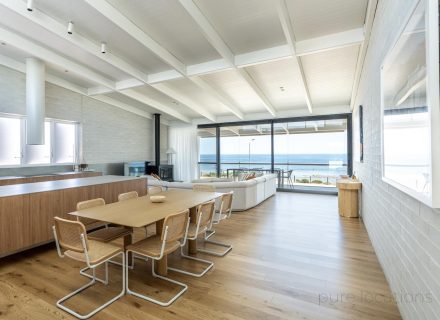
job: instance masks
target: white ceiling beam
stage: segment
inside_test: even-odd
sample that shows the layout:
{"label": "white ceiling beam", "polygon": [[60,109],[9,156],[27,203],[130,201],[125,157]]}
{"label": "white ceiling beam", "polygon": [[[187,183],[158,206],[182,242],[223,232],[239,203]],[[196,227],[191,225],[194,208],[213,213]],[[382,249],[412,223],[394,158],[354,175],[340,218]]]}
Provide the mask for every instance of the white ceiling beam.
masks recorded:
{"label": "white ceiling beam", "polygon": [[87,3],[101,14],[111,21],[121,29],[123,30],[152,52],[164,62],[171,66],[183,75],[186,75],[186,66],[167,50],[158,43],[124,15],[105,0],[83,0]]}
{"label": "white ceiling beam", "polygon": [[207,40],[217,51],[225,60],[233,66],[234,60],[234,55],[226,44],[205,16],[193,1],[194,0],[179,0],[180,3],[196,22],[199,27]]}
{"label": "white ceiling beam", "polygon": [[252,77],[250,75],[244,68],[239,68],[241,69],[237,69],[237,71],[240,75],[247,83],[262,101],[265,107],[270,114],[274,117],[276,117],[276,112],[272,104],[256,83]]}
{"label": "white ceiling beam", "polygon": [[[103,96],[99,96],[90,97],[92,98],[124,110],[138,115],[146,118],[150,119],[153,117],[149,113],[116,100],[109,97]],[[68,81],[64,79],[59,78],[50,74],[46,73],[46,82],[50,83],[69,90],[83,95],[87,95],[87,89],[79,86]],[[0,54],[0,64],[14,70],[18,71],[22,73],[26,73],[26,67],[24,63],[15,60]]]}
{"label": "white ceiling beam", "polygon": [[368,49],[371,32],[374,21],[378,0],[369,0],[368,3],[365,21],[364,28],[364,40],[360,47],[356,66],[354,79],[351,96],[350,104],[350,108],[351,112],[354,108],[354,105],[356,101],[360,80],[364,64],[366,54]]}
{"label": "white ceiling beam", "polygon": [[9,45],[11,46],[32,54],[32,56],[39,58],[44,61],[48,62],[59,67],[67,70],[73,74],[86,78],[96,83],[115,90],[115,83],[111,80],[95,72],[52,51],[25,38],[15,33],[0,27],[0,38]]}
{"label": "white ceiling beam", "polygon": [[190,79],[201,88],[213,96],[218,100],[225,106],[229,106],[229,110],[236,116],[240,119],[244,119],[244,115],[236,106],[235,108],[235,103],[226,95],[224,95],[220,93],[216,90],[205,80],[199,77],[194,77]]}
{"label": "white ceiling beam", "polygon": [[241,54],[235,56],[235,65],[240,68],[241,67],[245,67],[274,61],[293,57],[292,56],[292,53],[288,45],[282,45],[278,46],[254,51]]}
{"label": "white ceiling beam", "polygon": [[100,45],[76,33],[70,34],[66,33],[66,26],[49,16],[35,8],[31,13],[26,8],[26,3],[22,1],[10,0],[2,0],[1,5],[28,19],[34,23],[60,37],[66,40],[87,52],[104,61],[135,78],[146,81],[146,75],[130,64],[109,52],[102,54]]}
{"label": "white ceiling beam", "polygon": [[[179,1],[183,7],[193,19],[199,27],[205,37],[208,41],[231,67],[238,69],[235,65],[235,58],[233,53],[209,21],[193,1],[194,0],[179,0]],[[249,74],[243,69],[239,69],[238,72],[254,91],[261,100],[269,113],[275,117],[276,113],[272,104]]]}
{"label": "white ceiling beam", "polygon": [[173,99],[181,102],[189,108],[196,112],[196,113],[200,114],[209,120],[214,122],[216,121],[216,117],[205,108],[200,106],[179,92],[177,91],[168,84],[162,83],[158,83],[160,84],[156,84],[152,87]]}
{"label": "white ceiling beam", "polygon": [[[296,56],[303,56],[354,45],[359,45],[363,40],[363,28],[358,28],[321,37],[308,39],[296,42]],[[289,45],[281,45],[260,50],[253,51],[235,55],[234,59],[234,63],[236,67],[240,68],[254,65],[267,63],[283,59],[292,58],[293,56]],[[191,77],[214,73],[232,69],[229,63],[222,59],[218,59],[187,66],[187,76]],[[184,77],[175,70],[170,70],[148,75],[148,83],[152,84],[180,78]]]}
{"label": "white ceiling beam", "polygon": [[152,119],[152,115],[149,113],[145,111],[139,109],[130,105],[120,101],[107,96],[101,95],[91,97],[94,99],[117,107],[124,110],[138,115],[149,119]]}
{"label": "white ceiling beam", "polygon": [[[86,95],[87,93],[87,88],[82,87],[72,83],[64,79],[62,79],[53,75],[46,73],[46,82],[59,86],[72,91],[78,93]],[[22,73],[26,73],[26,65],[23,63],[15,60],[9,57],[0,54],[0,64],[14,70],[18,71]]]}
{"label": "white ceiling beam", "polygon": [[[84,0],[90,5],[107,18],[152,52],[163,61],[172,67],[184,77],[187,77],[187,68],[184,64],[141,29],[106,1],[104,0]],[[203,111],[202,115],[208,115],[208,119],[212,120],[212,115],[209,115],[207,111],[202,107],[191,101],[191,105],[187,105],[190,108],[199,113]],[[147,83],[152,84],[159,81],[153,77],[148,76],[146,80]],[[178,95],[186,101],[190,100],[181,95]],[[167,75],[176,76],[175,72],[172,72]],[[185,101],[174,98],[185,105]],[[225,106],[229,109],[229,105]]]}
{"label": "white ceiling beam", "polygon": [[313,38],[295,42],[296,55],[299,56],[314,54],[330,50],[332,50],[360,44],[364,41],[364,32],[363,28],[357,28],[349,30],[324,36]]}
{"label": "white ceiling beam", "polygon": [[312,104],[308,87],[303,67],[301,62],[301,58],[296,56],[295,38],[293,30],[292,25],[285,0],[278,0],[277,9],[282,28],[289,46],[292,54],[298,66],[300,73],[300,77],[301,85],[309,112],[313,114]]}
{"label": "white ceiling beam", "polygon": [[[90,95],[98,95],[130,88],[141,86],[148,82],[148,76],[135,67],[108,52],[102,55],[100,46],[86,38],[76,33],[69,35],[66,32],[65,25],[62,24],[35,8],[33,12],[26,11],[26,3],[20,1],[10,0],[6,0],[1,3],[9,9],[19,14],[58,36],[70,42],[78,47],[124,72],[132,76],[133,78],[118,82],[109,86],[101,82],[101,86],[89,88],[87,94]],[[108,8],[108,4],[103,4],[98,1],[93,1],[100,5],[104,5],[108,12],[113,13],[114,9]],[[184,102],[173,97],[176,100],[184,104]],[[197,106],[197,110],[201,110],[201,106]],[[161,55],[164,52],[160,51]],[[203,115],[206,113],[199,113]]]}
{"label": "white ceiling beam", "polygon": [[174,109],[147,96],[132,89],[126,89],[128,90],[123,90],[118,93],[120,93],[124,95],[140,102],[148,105],[156,109],[160,112],[164,112],[173,117],[184,122],[190,123],[191,119]]}

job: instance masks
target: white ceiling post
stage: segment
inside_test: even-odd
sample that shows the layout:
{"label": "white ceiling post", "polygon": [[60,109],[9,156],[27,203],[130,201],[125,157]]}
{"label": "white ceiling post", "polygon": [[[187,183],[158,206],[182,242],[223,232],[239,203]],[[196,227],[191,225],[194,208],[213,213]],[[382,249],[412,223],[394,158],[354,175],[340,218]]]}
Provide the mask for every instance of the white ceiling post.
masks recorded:
{"label": "white ceiling post", "polygon": [[278,0],[277,8],[279,17],[282,27],[284,33],[292,54],[298,66],[300,73],[300,78],[304,95],[306,101],[307,107],[310,113],[313,113],[312,103],[304,71],[301,60],[301,58],[296,56],[295,38],[291,22],[286,5],[285,0]]}

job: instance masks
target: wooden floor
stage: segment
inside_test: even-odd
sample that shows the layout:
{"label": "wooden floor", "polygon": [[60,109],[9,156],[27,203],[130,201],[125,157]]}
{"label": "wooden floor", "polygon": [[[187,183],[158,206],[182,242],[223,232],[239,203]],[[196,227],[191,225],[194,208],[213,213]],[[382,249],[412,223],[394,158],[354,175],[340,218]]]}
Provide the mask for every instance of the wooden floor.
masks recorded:
{"label": "wooden floor", "polygon": [[[202,278],[193,278],[171,272],[170,277],[189,284],[189,290],[169,308],[163,308],[132,296],[125,296],[97,315],[93,319],[205,319],[358,319],[401,319],[362,222],[357,219],[340,219],[337,213],[337,200],[335,196],[279,193],[255,208],[246,212],[233,214],[232,218],[217,228],[216,239],[234,243],[234,248],[230,254],[223,258],[204,256],[216,262],[214,268]],[[59,259],[53,245],[48,245],[0,260],[0,319],[74,319],[54,306],[56,300],[85,283],[85,278],[78,275],[80,264],[67,259]],[[120,267],[110,266],[110,273],[112,280],[108,288],[100,285],[83,293],[68,304],[81,312],[90,311],[98,300],[103,301],[119,290],[121,282]],[[151,278],[149,263],[137,260],[135,271],[131,273],[131,288],[158,296],[166,297],[177,289]],[[176,265],[180,262],[173,256],[169,264]],[[189,268],[198,269],[197,265],[184,265]]]}

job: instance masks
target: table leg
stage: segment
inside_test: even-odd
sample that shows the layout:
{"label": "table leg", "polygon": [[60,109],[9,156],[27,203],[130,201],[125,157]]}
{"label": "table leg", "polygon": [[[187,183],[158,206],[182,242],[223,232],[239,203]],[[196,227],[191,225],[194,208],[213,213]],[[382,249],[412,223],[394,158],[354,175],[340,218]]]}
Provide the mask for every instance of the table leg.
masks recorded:
{"label": "table leg", "polygon": [[[124,236],[123,241],[123,245],[125,251],[127,247],[127,246],[131,244],[132,244],[132,234],[133,230],[132,228],[128,228],[132,232],[128,235]],[[130,265],[132,260],[132,255],[131,251],[128,255],[128,262],[127,260],[128,265]]]}
{"label": "table leg", "polygon": [[[158,260],[155,264],[155,272],[160,275],[162,276],[166,276],[167,274],[167,255],[164,255],[162,259]],[[161,235],[163,230],[164,220],[161,220],[156,222],[156,235]]]}
{"label": "table leg", "polygon": [[[191,254],[196,254],[197,252],[197,240],[188,240],[188,253]],[[197,219],[197,208],[195,207],[191,208],[190,209],[190,220],[195,223],[195,222]]]}

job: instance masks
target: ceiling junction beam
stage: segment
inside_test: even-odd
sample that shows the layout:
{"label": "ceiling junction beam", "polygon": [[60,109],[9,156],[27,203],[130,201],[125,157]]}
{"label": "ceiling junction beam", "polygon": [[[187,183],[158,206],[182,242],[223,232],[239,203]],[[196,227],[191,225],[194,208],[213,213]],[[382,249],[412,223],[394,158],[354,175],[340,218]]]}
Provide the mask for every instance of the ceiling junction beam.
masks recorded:
{"label": "ceiling junction beam", "polygon": [[[158,43],[110,4],[104,0],[85,0],[87,3],[135,39],[146,48],[158,57],[164,62],[174,68],[175,72],[167,72],[168,77],[169,76],[177,77],[179,75],[186,78],[196,84],[193,79],[188,77],[186,64],[185,65],[166,49]],[[231,111],[234,115],[241,114],[239,108],[234,105],[226,104],[225,107]],[[194,111],[199,113],[204,108],[201,106],[197,106]],[[145,82],[151,84],[151,77],[147,76]],[[193,103],[187,107],[192,109]],[[242,115],[237,117],[243,119]],[[204,112],[205,116],[208,112]],[[214,121],[212,118],[208,120]],[[223,104],[225,102],[219,101]]]}
{"label": "ceiling junction beam", "polygon": [[227,63],[230,68],[233,68],[238,70],[238,74],[243,78],[254,91],[270,114],[275,117],[276,113],[275,109],[269,100],[250,75],[245,69],[239,69],[235,66],[235,56],[227,45],[206,17],[192,0],[179,0],[180,3],[197,24],[205,37]]}
{"label": "ceiling junction beam", "polygon": [[307,107],[310,113],[313,113],[312,103],[303,66],[300,57],[296,56],[296,42],[291,21],[285,0],[278,0],[277,7],[279,17],[282,27],[285,36],[291,52],[298,67],[300,74],[300,81]]}

